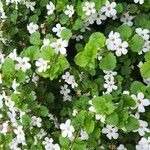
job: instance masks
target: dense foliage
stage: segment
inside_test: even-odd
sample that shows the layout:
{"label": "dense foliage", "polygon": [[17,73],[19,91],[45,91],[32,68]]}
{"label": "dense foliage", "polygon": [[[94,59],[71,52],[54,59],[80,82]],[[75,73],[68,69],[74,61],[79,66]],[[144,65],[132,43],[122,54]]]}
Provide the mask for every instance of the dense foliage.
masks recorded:
{"label": "dense foliage", "polygon": [[100,150],[150,150],[150,46],[150,0],[83,0],[31,0],[0,0],[0,104],[0,149],[5,150]]}

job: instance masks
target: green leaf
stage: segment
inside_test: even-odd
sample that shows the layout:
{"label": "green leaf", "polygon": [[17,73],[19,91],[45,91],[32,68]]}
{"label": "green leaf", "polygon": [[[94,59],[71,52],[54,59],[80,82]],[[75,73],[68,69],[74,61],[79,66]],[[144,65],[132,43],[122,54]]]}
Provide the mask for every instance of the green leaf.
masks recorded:
{"label": "green leaf", "polygon": [[117,113],[113,113],[109,115],[106,119],[106,123],[112,125],[117,125],[119,120],[118,115]]}
{"label": "green leaf", "polygon": [[134,52],[140,52],[141,51],[144,44],[144,42],[143,38],[139,36],[136,34],[132,37],[130,44],[129,42],[130,49]]}
{"label": "green leaf", "polygon": [[81,67],[85,67],[88,63],[88,57],[85,56],[87,55],[83,52],[79,52],[75,57],[74,59],[75,63]]}
{"label": "green leaf", "polygon": [[25,51],[24,49],[21,53],[21,56],[28,57],[29,57],[31,61],[33,61],[37,59],[38,59],[40,51],[38,46],[32,46],[28,47]]}
{"label": "green leaf", "polygon": [[143,78],[150,78],[150,61],[148,62],[146,62],[141,66],[140,71]]}
{"label": "green leaf", "polygon": [[54,54],[54,50],[49,46],[44,46],[41,51],[40,56],[41,57],[45,60],[51,60],[53,58]]}
{"label": "green leaf", "polygon": [[123,107],[135,107],[136,104],[135,101],[131,98],[132,97],[126,94],[124,94],[124,96],[123,94],[121,98],[123,101]]}
{"label": "green leaf", "polygon": [[69,64],[66,58],[64,57],[66,56],[60,55],[58,58],[58,62],[61,70],[62,72],[68,68],[69,66]]}
{"label": "green leaf", "polygon": [[78,30],[82,28],[83,26],[83,21],[82,20],[78,18],[75,22],[72,28],[74,30]]}
{"label": "green leaf", "polygon": [[141,91],[144,86],[144,84],[138,81],[133,81],[135,82],[132,82],[130,89],[131,93],[136,94]]}
{"label": "green leaf", "polygon": [[100,69],[104,70],[109,71],[113,70],[116,66],[116,61],[117,63],[116,58],[113,53],[108,53],[100,62],[99,67],[100,65]]}
{"label": "green leaf", "polygon": [[26,77],[25,71],[24,73],[22,70],[18,70],[16,74],[16,81],[20,83],[23,83],[25,81]]}
{"label": "green leaf", "polygon": [[101,97],[95,97],[94,99],[93,97],[92,103],[94,107],[95,108],[97,113],[100,114],[108,115],[112,113],[113,113],[113,112],[115,109],[114,103],[110,100],[106,100],[105,98]]}
{"label": "green leaf", "polygon": [[35,32],[31,34],[30,37],[30,43],[34,45],[40,45],[41,43],[40,37],[40,33],[39,32]]}
{"label": "green leaf", "polygon": [[86,148],[87,143],[78,139],[76,140],[75,141],[73,145],[73,149],[71,150],[85,150]]}
{"label": "green leaf", "polygon": [[101,48],[105,46],[105,42],[106,38],[105,37],[102,33],[98,32],[93,33],[90,37],[89,42],[90,45],[94,45],[92,46],[96,48]]}
{"label": "green leaf", "polygon": [[118,13],[122,13],[123,11],[123,4],[122,3],[118,3],[115,8],[117,12]]}
{"label": "green leaf", "polygon": [[49,112],[46,106],[40,106],[39,110],[39,114],[40,116],[45,117],[47,116]]}
{"label": "green leaf", "polygon": [[72,34],[71,30],[69,29],[63,29],[61,33],[61,38],[65,40],[69,40],[71,38]]}
{"label": "green leaf", "polygon": [[60,145],[64,148],[68,148],[69,147],[70,141],[68,138],[63,138],[61,134],[59,138]]}
{"label": "green leaf", "polygon": [[84,125],[85,131],[89,134],[93,132],[95,126],[95,122],[93,121],[91,116],[89,115],[87,115],[84,120]]}
{"label": "green leaf", "polygon": [[15,65],[13,60],[9,58],[5,59],[5,60],[2,66],[2,77],[5,82],[9,84],[11,84],[15,73]]}
{"label": "green leaf", "polygon": [[13,24],[17,24],[16,23],[18,17],[18,13],[17,10],[14,10],[11,15],[11,22],[13,22]]}
{"label": "green leaf", "polygon": [[150,61],[150,52],[146,52],[144,57],[145,59],[145,61]]}
{"label": "green leaf", "polygon": [[120,33],[121,39],[126,41],[126,40],[130,39],[129,38],[132,34],[132,28],[129,26],[125,24],[124,24],[120,26],[117,31]]}
{"label": "green leaf", "polygon": [[130,116],[127,121],[126,125],[125,126],[128,132],[135,130],[139,128],[139,124],[138,119],[135,118]]}
{"label": "green leaf", "polygon": [[22,122],[23,126],[27,126],[30,125],[31,119],[32,118],[28,115],[23,115],[22,118]]}

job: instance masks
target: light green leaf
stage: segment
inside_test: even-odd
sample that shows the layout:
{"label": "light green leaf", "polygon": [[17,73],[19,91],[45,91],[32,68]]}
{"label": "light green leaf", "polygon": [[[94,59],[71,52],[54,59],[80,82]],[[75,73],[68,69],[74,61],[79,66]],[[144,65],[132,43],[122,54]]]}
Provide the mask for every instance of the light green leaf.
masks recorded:
{"label": "light green leaf", "polygon": [[141,66],[140,71],[143,78],[150,78],[150,61],[148,62],[146,62]]}

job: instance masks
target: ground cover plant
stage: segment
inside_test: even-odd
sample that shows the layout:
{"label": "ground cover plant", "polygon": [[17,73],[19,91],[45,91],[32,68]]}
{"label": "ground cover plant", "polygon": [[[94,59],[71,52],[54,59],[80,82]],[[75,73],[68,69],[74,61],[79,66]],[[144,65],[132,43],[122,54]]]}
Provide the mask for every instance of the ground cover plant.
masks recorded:
{"label": "ground cover plant", "polygon": [[100,0],[38,0],[0,0],[0,150],[104,150],[150,150],[150,0]]}

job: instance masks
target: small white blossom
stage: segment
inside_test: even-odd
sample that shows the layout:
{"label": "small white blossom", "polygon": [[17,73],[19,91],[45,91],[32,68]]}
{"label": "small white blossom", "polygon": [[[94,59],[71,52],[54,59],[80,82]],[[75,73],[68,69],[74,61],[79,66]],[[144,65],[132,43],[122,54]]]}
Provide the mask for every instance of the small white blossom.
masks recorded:
{"label": "small white blossom", "polygon": [[42,119],[40,117],[32,116],[32,120],[31,124],[34,126],[37,126],[39,129],[42,125]]}
{"label": "small white blossom", "polygon": [[144,137],[142,137],[138,144],[137,146],[136,144],[136,150],[150,150],[150,137],[146,138]]}
{"label": "small white blossom", "polygon": [[24,58],[18,57],[17,57],[16,61],[18,61],[18,62],[15,67],[17,71],[18,70],[20,69],[24,72],[25,72],[29,69],[31,68],[31,64],[29,63],[30,59],[27,57],[22,57]]}
{"label": "small white blossom", "polygon": [[115,10],[116,4],[115,2],[110,3],[108,0],[106,0],[105,7],[104,5],[101,9],[102,13],[103,11],[107,17],[112,17],[116,15],[117,11]]}
{"label": "small white blossom", "polygon": [[53,13],[55,9],[55,7],[53,3],[51,1],[50,3],[46,5],[47,11],[48,16],[49,15],[53,14]]}
{"label": "small white blossom", "polygon": [[127,148],[124,148],[126,147],[122,144],[120,144],[117,148],[117,150],[127,150]]}
{"label": "small white blossom", "polygon": [[32,11],[34,11],[35,8],[34,8],[36,4],[36,2],[25,2],[26,7]]}
{"label": "small white blossom", "polygon": [[67,5],[67,11],[66,9],[64,13],[69,17],[73,17],[72,16],[74,13],[74,7],[71,5]]}
{"label": "small white blossom", "polygon": [[150,105],[150,100],[149,99],[145,99],[144,96],[145,95],[141,92],[139,92],[136,97],[136,95],[131,95],[131,97],[135,100],[136,104],[136,108],[138,109],[138,112],[145,112],[145,108],[143,107],[148,106]]}
{"label": "small white blossom", "polygon": [[13,60],[16,60],[17,58],[17,53],[15,48],[12,53],[11,51],[11,53],[7,56]]}
{"label": "small white blossom", "polygon": [[104,115],[96,114],[95,116],[96,120],[100,120],[103,124],[105,122],[106,116]]}
{"label": "small white blossom", "polygon": [[121,16],[120,21],[124,23],[122,24],[126,24],[130,26],[133,26],[133,21],[132,20],[136,17],[129,15],[129,12],[127,12],[125,13]]}
{"label": "small white blossom", "polygon": [[55,52],[57,55],[60,51],[60,54],[65,55],[66,55],[66,48],[68,45],[68,41],[67,40],[57,39],[56,42],[54,42],[50,44],[52,48],[56,49],[55,50]]}
{"label": "small white blossom", "polygon": [[61,37],[61,33],[64,28],[65,30],[65,27],[62,27],[61,24],[57,23],[55,28],[54,26],[52,29],[52,30],[55,34],[56,33],[57,36],[60,37]]}
{"label": "small white blossom", "polygon": [[80,135],[79,139],[82,140],[88,140],[89,136],[88,136],[87,132],[81,129],[80,134]]}
{"label": "small white blossom", "polygon": [[71,91],[68,87],[68,85],[66,83],[65,85],[60,87],[61,89],[60,93],[63,95],[68,95]]}
{"label": "small white blossom", "polygon": [[149,35],[149,30],[147,29],[136,28],[136,30],[135,30],[138,35],[142,37],[145,41],[148,41],[150,36]]}
{"label": "small white blossom", "polygon": [[114,90],[117,90],[117,86],[116,86],[114,81],[112,80],[106,80],[104,86],[105,89],[107,89],[107,92],[110,93]]}
{"label": "small white blossom", "polygon": [[111,141],[112,138],[117,139],[119,135],[117,132],[118,132],[118,128],[111,125],[105,125],[107,126],[102,129],[102,133],[106,134],[106,135]]}
{"label": "small white blossom", "polygon": [[60,128],[62,131],[62,136],[65,137],[69,137],[69,139],[73,137],[73,133],[75,130],[73,126],[71,124],[71,120],[69,119],[64,123],[60,124]]}
{"label": "small white blossom", "polygon": [[95,3],[93,2],[87,2],[89,1],[85,2],[85,3],[82,9],[85,13],[88,17],[89,16],[95,13],[96,12],[95,7]]}
{"label": "small white blossom", "polygon": [[27,24],[27,29],[29,32],[31,34],[35,32],[39,29],[38,25],[33,23],[32,21],[28,26]]}
{"label": "small white blossom", "polygon": [[39,58],[36,62],[35,64],[37,68],[38,66],[37,71],[40,72],[44,72],[51,67],[48,65],[49,61],[42,59],[44,58]]}

